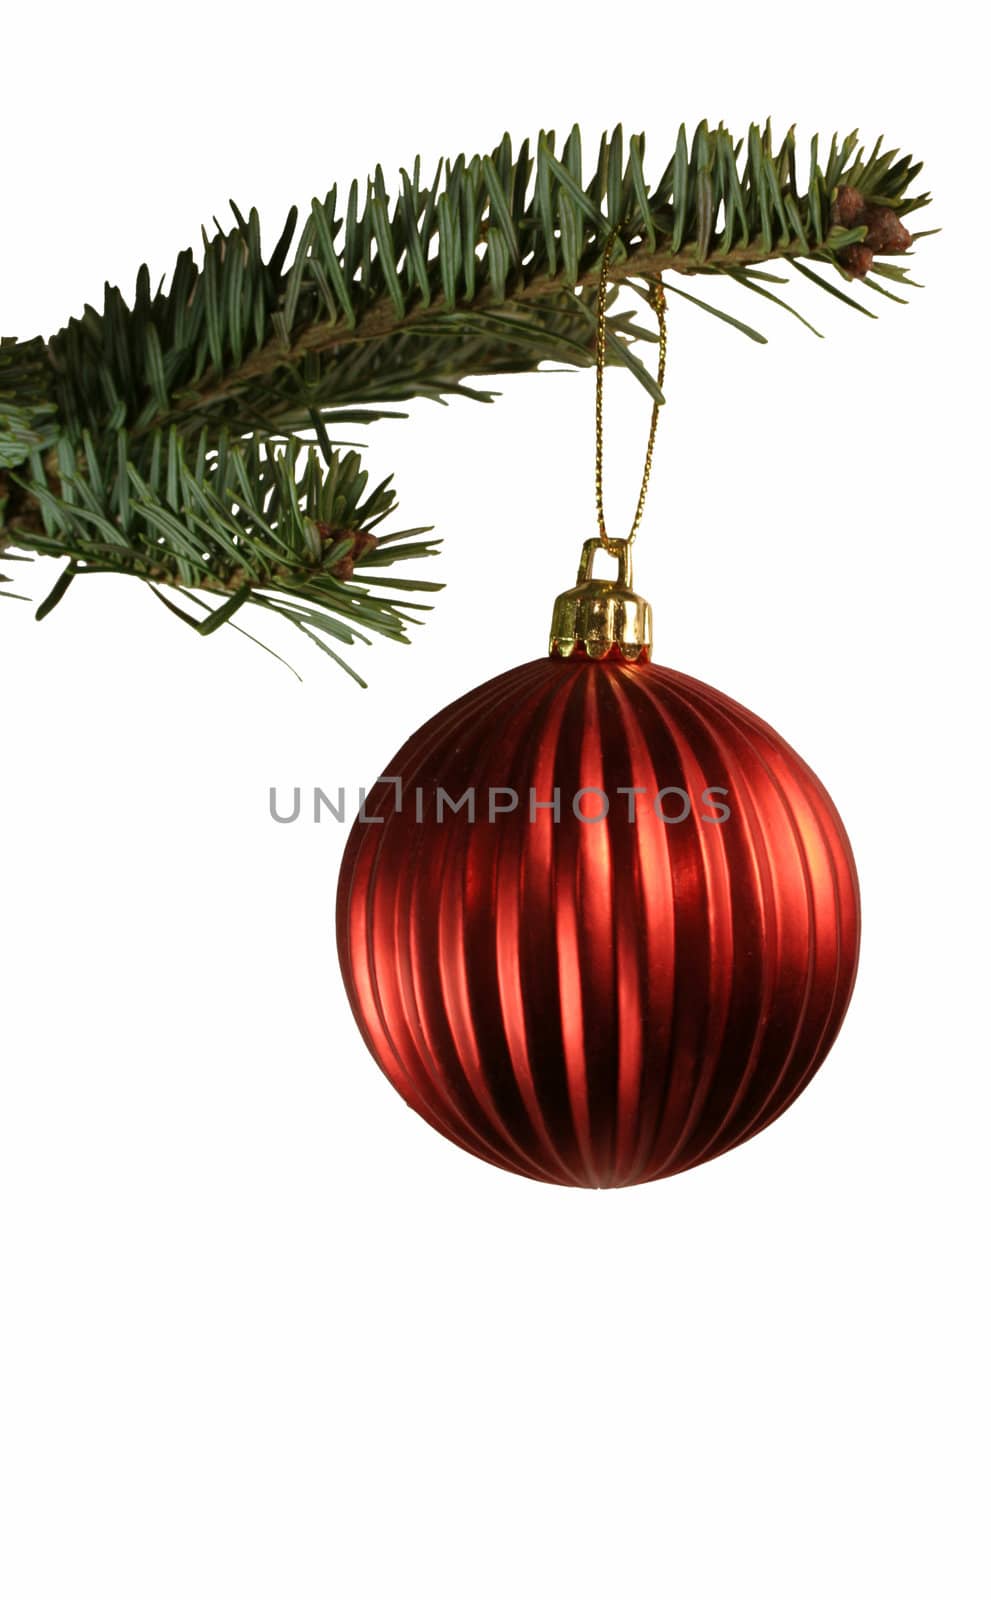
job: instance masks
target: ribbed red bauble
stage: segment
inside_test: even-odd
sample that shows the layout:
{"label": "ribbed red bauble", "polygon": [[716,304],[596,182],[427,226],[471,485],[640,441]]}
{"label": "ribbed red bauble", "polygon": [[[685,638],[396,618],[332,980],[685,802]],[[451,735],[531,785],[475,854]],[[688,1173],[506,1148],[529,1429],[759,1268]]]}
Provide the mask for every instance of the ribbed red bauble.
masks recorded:
{"label": "ribbed red bauble", "polygon": [[533,1179],[589,1187],[632,1185],[671,1175],[729,1150],[773,1122],[808,1084],[836,1037],[854,985],[859,941],[858,887],[850,846],[836,809],[816,775],[769,725],[719,690],[649,660],[649,608],[629,588],[628,561],[619,582],[590,579],[591,540],[575,588],[557,602],[551,656],[514,668],[468,693],[419,729],[392,760],[368,802],[346,845],[338,897],[339,949],[348,997],[371,1053],[406,1101],[443,1135],[488,1162]]}

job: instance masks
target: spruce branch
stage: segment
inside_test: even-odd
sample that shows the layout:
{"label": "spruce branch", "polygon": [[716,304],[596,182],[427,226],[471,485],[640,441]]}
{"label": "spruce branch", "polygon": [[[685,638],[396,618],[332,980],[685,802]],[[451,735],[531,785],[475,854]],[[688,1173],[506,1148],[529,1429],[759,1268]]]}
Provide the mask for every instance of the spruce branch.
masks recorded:
{"label": "spruce branch", "polygon": [[[647,185],[644,135],[604,134],[589,178],[577,126],[559,147],[552,131],[514,150],[508,134],[490,154],[441,162],[428,182],[417,159],[390,196],[381,166],[366,183],[313,200],[301,227],[294,207],[270,255],[263,253],[259,214],[232,207],[234,226],[203,235],[201,262],[187,248],[153,293],[148,267],[140,268],[132,303],[107,284],[101,312],[89,306],[52,338],[0,344],[0,549],[69,558],[39,615],[46,615],[81,574],[118,570],[138,577],[203,634],[217,630],[248,604],[276,613],[329,650],[378,633],[401,641],[421,604],[406,597],[439,585],[392,575],[393,564],[435,552],[422,527],[383,537],[373,531],[396,504],[389,481],[370,491],[359,455],[331,438],[332,430],[407,414],[396,407],[416,398],[493,400],[493,392],[466,381],[537,369],[547,361],[579,368],[595,362],[594,297],[605,241],[616,230],[607,359],[627,365],[653,397],[663,399],[635,347],[657,335],[613,304],[620,283],[638,288],[663,273],[670,289],[761,343],[763,333],[670,279],[721,277],[810,324],[779,291],[790,279],[764,269],[777,262],[868,316],[875,314],[848,290],[857,280],[889,299],[912,281],[901,266],[874,257],[905,252],[912,239],[902,220],[930,200],[908,192],[922,166],[877,142],[869,154],[855,135],[833,140],[823,160],[813,137],[801,182],[793,127],[776,149],[769,123],[739,140],[702,122],[690,140],[684,126],[659,181]],[[190,596],[207,614],[192,617],[164,591]]]}

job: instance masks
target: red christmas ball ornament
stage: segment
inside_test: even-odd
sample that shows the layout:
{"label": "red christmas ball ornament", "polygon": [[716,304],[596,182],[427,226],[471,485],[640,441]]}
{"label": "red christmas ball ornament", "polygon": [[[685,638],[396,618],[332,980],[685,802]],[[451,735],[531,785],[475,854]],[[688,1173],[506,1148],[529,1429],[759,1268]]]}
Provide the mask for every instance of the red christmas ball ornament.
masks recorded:
{"label": "red christmas ball ornament", "polygon": [[630,588],[628,542],[608,542],[622,569],[616,582],[589,577],[596,539],[586,544],[577,586],[556,603],[550,656],[502,673],[432,718],[407,741],[373,791],[345,846],[338,897],[338,944],[347,993],[367,1047],[402,1097],[439,1132],[479,1158],[531,1179],[589,1188],[634,1185],[665,1177],[721,1155],[773,1122],[807,1086],[836,1038],[853,989],[859,946],[859,898],[854,860],[841,819],[818,777],[768,724],[719,690],[650,662],[650,609]]}

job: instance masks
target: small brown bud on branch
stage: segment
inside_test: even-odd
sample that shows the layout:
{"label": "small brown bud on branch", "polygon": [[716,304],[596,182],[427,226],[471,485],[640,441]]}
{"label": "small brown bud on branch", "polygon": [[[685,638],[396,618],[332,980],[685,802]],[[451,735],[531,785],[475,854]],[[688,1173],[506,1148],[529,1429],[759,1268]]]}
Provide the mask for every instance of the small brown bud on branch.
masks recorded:
{"label": "small brown bud on branch", "polygon": [[377,542],[375,535],[369,532],[359,531],[351,535],[348,529],[335,529],[332,525],[318,521],[315,525],[325,545],[331,547],[343,537],[352,536],[353,541],[351,549],[331,564],[328,570],[337,578],[348,581],[353,575],[355,564],[370,550],[376,546]]}
{"label": "small brown bud on branch", "polygon": [[869,203],[857,189],[843,184],[837,190],[831,211],[831,219],[834,225],[847,228],[865,226],[867,230],[864,240],[847,246],[839,252],[838,259],[852,276],[864,277],[871,268],[875,254],[900,254],[909,249],[914,239],[891,207]]}

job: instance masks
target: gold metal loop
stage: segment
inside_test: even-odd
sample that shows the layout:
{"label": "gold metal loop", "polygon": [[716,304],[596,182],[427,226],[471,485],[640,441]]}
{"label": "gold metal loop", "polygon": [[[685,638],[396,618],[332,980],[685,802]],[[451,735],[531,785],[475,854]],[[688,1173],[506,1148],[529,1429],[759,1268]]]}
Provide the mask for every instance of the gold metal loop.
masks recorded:
{"label": "gold metal loop", "polygon": [[615,583],[625,589],[632,590],[632,557],[629,540],[607,539],[604,543],[600,538],[592,537],[583,543],[576,582],[580,584],[592,578],[594,556],[604,548],[618,563],[618,573]]}
{"label": "gold metal loop", "polygon": [[[599,279],[597,303],[595,460],[596,504],[600,542],[616,554],[611,547],[622,541],[610,539],[606,530],[603,499],[603,381],[607,338],[606,303],[608,282],[607,275],[618,230],[614,228],[609,236],[604,250]],[[660,403],[655,400],[652,412],[642,481],[635,516],[625,543],[632,544],[640,525],[644,509],[652,464],[653,453]],[[651,302],[658,318],[659,334],[658,389],[662,388],[665,374],[667,346],[666,323],[666,300],[662,283],[659,278],[652,286]]]}

